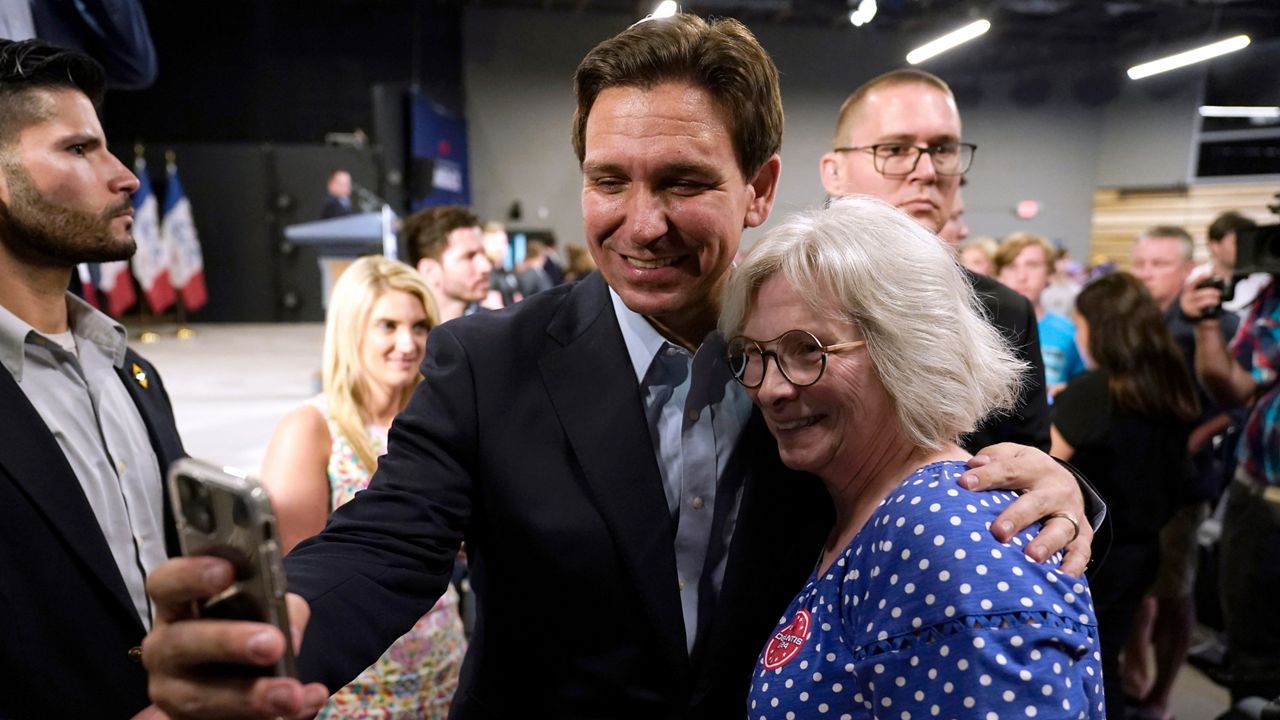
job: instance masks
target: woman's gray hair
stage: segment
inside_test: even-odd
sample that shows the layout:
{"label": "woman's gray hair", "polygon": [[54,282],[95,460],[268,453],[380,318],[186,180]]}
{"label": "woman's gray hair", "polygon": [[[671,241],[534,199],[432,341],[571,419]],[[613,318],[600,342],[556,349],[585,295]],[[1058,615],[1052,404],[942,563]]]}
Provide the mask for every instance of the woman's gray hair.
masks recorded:
{"label": "woman's gray hair", "polygon": [[[797,213],[763,236],[733,272],[724,292],[720,329],[727,338],[741,333],[761,285],[780,273],[816,313],[849,322],[860,330],[880,379],[895,404],[902,430],[918,446],[936,450],[970,431],[992,412],[1011,410],[1018,398],[1027,368],[985,316],[983,308],[953,256],[936,237],[910,217],[883,201],[863,195],[834,200],[828,208]],[[824,342],[835,342],[844,338],[818,338]]]}

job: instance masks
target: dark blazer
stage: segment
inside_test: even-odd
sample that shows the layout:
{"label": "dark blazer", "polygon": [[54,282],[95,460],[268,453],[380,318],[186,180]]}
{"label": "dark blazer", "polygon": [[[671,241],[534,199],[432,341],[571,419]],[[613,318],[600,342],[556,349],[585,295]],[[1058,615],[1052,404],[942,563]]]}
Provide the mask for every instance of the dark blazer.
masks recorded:
{"label": "dark blazer", "polygon": [[[8,372],[0,373],[0,718],[128,718],[148,705],[146,675],[140,661],[140,646],[145,632],[91,508],[51,432]],[[184,453],[168,397],[158,374],[151,365],[129,350],[120,374],[145,423],[162,472]],[[176,554],[176,541],[166,494],[165,521],[169,554]],[[144,389],[131,372],[135,363],[146,373],[148,387]]]}
{"label": "dark blazer", "polygon": [[1050,418],[1045,381],[1045,374],[1034,307],[1027,299],[994,279],[963,269],[993,324],[1011,343],[1018,358],[1029,363],[1030,369],[1018,404],[1013,414],[990,418],[975,431],[962,438],[961,445],[972,453],[998,442],[1012,442],[1038,448],[1048,453],[1050,442]]}
{"label": "dark blazer", "polygon": [[721,594],[691,658],[686,650],[674,555],[674,532],[635,376],[602,278],[594,273],[576,285],[556,287],[505,310],[458,319],[432,330],[423,369],[426,379],[391,429],[388,449],[368,490],[337,510],[323,533],[301,545],[285,561],[291,587],[311,602],[312,614],[300,655],[300,675],[336,688],[370,664],[395,637],[409,628],[445,589],[457,547],[464,537],[477,604],[477,621],[451,718],[698,718],[743,717],[751,669],[772,628],[806,577],[834,520],[829,500],[819,480],[784,469],[760,416],[753,417],[739,446],[750,467]]}

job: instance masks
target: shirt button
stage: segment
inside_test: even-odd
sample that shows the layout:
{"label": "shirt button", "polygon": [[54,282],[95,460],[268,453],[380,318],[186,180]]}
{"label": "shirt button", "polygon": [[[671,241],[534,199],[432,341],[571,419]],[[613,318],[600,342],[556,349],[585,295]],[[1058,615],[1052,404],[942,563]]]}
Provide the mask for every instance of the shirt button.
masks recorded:
{"label": "shirt button", "polygon": [[692,409],[687,412],[687,418],[689,422],[696,422],[700,416],[700,412],[696,409]]}
{"label": "shirt button", "polygon": [[692,499],[691,505],[695,510],[700,509],[704,506],[704,500],[702,496],[697,496]]}
{"label": "shirt button", "polygon": [[679,580],[678,581],[678,586],[679,590],[683,591],[685,587],[685,582],[681,579]]}
{"label": "shirt button", "polygon": [[127,467],[124,461],[119,461],[119,459],[116,463],[117,471],[120,473],[124,473]]}

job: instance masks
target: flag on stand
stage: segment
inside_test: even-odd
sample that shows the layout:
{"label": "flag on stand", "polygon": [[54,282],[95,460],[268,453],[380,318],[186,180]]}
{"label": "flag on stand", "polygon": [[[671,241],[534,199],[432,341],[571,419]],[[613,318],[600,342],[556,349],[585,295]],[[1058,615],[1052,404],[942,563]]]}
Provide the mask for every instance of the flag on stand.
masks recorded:
{"label": "flag on stand", "polygon": [[102,306],[97,294],[97,282],[94,276],[98,271],[98,263],[81,263],[77,265],[77,271],[81,286],[81,295],[84,300],[95,308],[101,308]]}
{"label": "flag on stand", "polygon": [[146,172],[145,160],[140,157],[135,161],[135,172],[141,185],[132,197],[135,210],[133,236],[138,247],[132,260],[133,274],[138,280],[152,312],[156,314],[164,313],[174,302],[176,297],[169,275],[169,263],[165,247],[160,236],[158,204]]}
{"label": "flag on stand", "polygon": [[119,318],[136,303],[137,297],[130,271],[129,261],[122,260],[104,263],[98,265],[99,280],[97,284],[98,289],[104,297],[105,310],[111,316]]}
{"label": "flag on stand", "polygon": [[161,230],[161,236],[170,262],[169,271],[171,284],[179,292],[184,308],[194,312],[207,302],[207,290],[203,274],[202,250],[193,220],[190,203],[185,194],[174,163],[167,164],[167,185]]}

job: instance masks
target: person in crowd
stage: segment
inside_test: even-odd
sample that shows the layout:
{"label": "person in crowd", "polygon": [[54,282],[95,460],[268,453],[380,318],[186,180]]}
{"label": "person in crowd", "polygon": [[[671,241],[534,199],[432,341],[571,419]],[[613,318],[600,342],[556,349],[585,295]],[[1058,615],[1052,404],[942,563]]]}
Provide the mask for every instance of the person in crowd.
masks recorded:
{"label": "person in crowd", "polygon": [[567,248],[569,259],[565,277],[567,282],[575,282],[597,269],[594,261],[586,248],[570,244]]}
{"label": "person in crowd", "polygon": [[958,253],[960,264],[970,271],[978,275],[994,277],[995,271],[994,257],[998,249],[998,243],[992,238],[984,236],[969,237],[958,245]]}
{"label": "person in crowd", "polygon": [[[366,488],[382,454],[386,451],[387,433],[394,417],[404,408],[421,378],[419,371],[429,330],[436,324],[434,300],[422,277],[410,266],[379,256],[364,256],[348,267],[336,282],[328,305],[323,354],[323,393],[285,416],[276,430],[263,460],[262,475],[277,514],[281,550],[287,553],[302,540],[321,531],[329,513]],[[432,609],[357,678],[336,693],[321,712],[320,718],[424,718],[443,720],[448,714],[466,645],[456,591],[450,585]]]}
{"label": "person in crowd", "polygon": [[1187,231],[1181,227],[1169,225],[1159,225],[1151,228],[1139,235],[1132,250],[1130,266],[1132,274],[1141,280],[1162,311],[1167,311],[1173,306],[1195,266],[1193,261],[1194,243]]}
{"label": "person in crowd", "polygon": [[[957,188],[951,212],[942,228],[938,231],[938,235],[948,246],[957,251],[969,237],[969,229],[963,218],[965,211],[962,191]],[[962,188],[966,181],[962,176],[960,183]]]}
{"label": "person in crowd", "polygon": [[[476,603],[476,626],[451,712],[454,717],[741,717],[756,654],[822,545],[833,514],[830,500],[815,479],[782,467],[768,431],[724,363],[724,342],[716,331],[718,298],[745,229],[765,223],[775,196],[783,122],[777,68],[749,30],[739,22],[682,15],[636,23],[588,52],[575,74],[576,111],[571,138],[582,169],[583,233],[600,271],[522,301],[506,312],[478,314],[440,325],[429,334],[422,383],[389,432],[389,448],[368,488],[332,514],[324,531],[285,557],[291,612],[302,636],[298,679],[261,678],[248,682],[208,671],[210,662],[255,665],[269,662],[283,650],[282,634],[262,625],[190,619],[189,600],[218,592],[230,582],[229,566],[215,558],[180,558],[153,572],[149,583],[161,617],[144,650],[155,699],[173,718],[304,716],[369,663],[436,601],[449,581],[455,552],[465,537]],[[1078,485],[1050,457],[1030,448],[993,447],[956,481],[977,488],[1031,486],[990,528],[1002,541],[1049,513],[1084,513]],[[1043,561],[1072,538],[1072,523],[1053,519],[1020,551]],[[1079,573],[1089,557],[1089,526],[1063,564]],[[779,507],[803,521],[778,543]]]}
{"label": "person in crowd", "polygon": [[1017,231],[1004,238],[995,257],[996,276],[1000,282],[1011,288],[1031,302],[1035,312],[1042,356],[1044,361],[1046,384],[1051,397],[1065,387],[1067,382],[1084,370],[1084,364],[1076,346],[1074,324],[1065,317],[1047,312],[1040,299],[1048,283],[1054,251],[1053,247],[1045,237]]}
{"label": "person in crowd", "polygon": [[0,37],[15,41],[37,38],[56,46],[86,53],[103,67],[107,87],[112,89],[143,90],[151,86],[158,74],[157,56],[141,0],[80,0],[71,3],[55,2],[0,2]]}
{"label": "person in crowd", "polygon": [[[748,701],[750,718],[901,717],[1069,716],[1104,717],[1097,631],[1086,582],[1060,572],[1058,556],[1042,567],[1029,564],[1019,551],[1030,533],[1001,544],[986,531],[1012,492],[974,492],[954,487],[970,456],[957,441],[987,414],[1014,406],[1025,367],[990,324],[953,256],[913,219],[876,198],[836,199],[828,209],[798,214],[764,236],[733,274],[725,292],[721,322],[730,367],[762,413],[787,467],[817,476],[834,502],[835,520],[813,571],[760,654]],[[790,516],[789,523],[816,522],[815,518]]]}
{"label": "person in crowd", "polygon": [[1073,314],[1075,298],[1083,287],[1077,278],[1082,274],[1080,264],[1070,258],[1068,248],[1055,241],[1055,250],[1051,266],[1052,270],[1047,286],[1040,295],[1040,303],[1046,312],[1068,318]]}
{"label": "person in crowd", "polygon": [[483,307],[494,310],[509,306],[522,299],[518,280],[514,272],[508,269],[506,264],[510,250],[510,243],[508,235],[502,223],[492,221],[485,224],[482,229],[483,235],[482,239],[485,253],[491,264],[489,287],[485,300],[481,303]]}
{"label": "person in crowd", "polygon": [[479,219],[464,207],[446,205],[433,207],[417,212],[405,220],[402,231],[408,251],[409,262],[423,275],[432,291],[442,323],[476,312],[488,293],[493,265],[486,253]]}
{"label": "person in crowd", "polygon": [[1195,322],[1197,371],[1204,384],[1222,407],[1246,406],[1251,402],[1238,446],[1237,463],[1222,521],[1219,575],[1233,702],[1247,697],[1280,698],[1280,616],[1274,611],[1280,592],[1280,486],[1280,374],[1280,285],[1273,277],[1254,299],[1233,341],[1226,342],[1220,325],[1226,314],[1215,315],[1210,311],[1223,303],[1220,289],[1213,287],[1194,288],[1183,295],[1182,308]]}
{"label": "person in crowd", "polygon": [[[897,69],[869,80],[852,93],[839,110],[832,150],[821,157],[819,169],[824,189],[830,197],[864,193],[885,200],[915,218],[929,231],[938,233],[953,212],[962,177],[969,170],[976,147],[963,141],[960,117],[951,88],[939,77],[917,69]],[[992,442],[1009,441],[1049,449],[1049,416],[1035,315],[1029,302],[993,279],[974,274],[967,274],[997,327],[1013,341],[1021,359],[1033,366],[1021,398],[1013,412],[985,421],[961,443],[972,452]]]}
{"label": "person in crowd", "polygon": [[1075,321],[1079,346],[1085,351],[1091,370],[1074,378],[1054,402],[1052,455],[1071,462],[1093,480],[1108,505],[1114,538],[1106,561],[1090,577],[1102,644],[1102,662],[1109,713],[1121,717],[1125,705],[1118,659],[1129,635],[1138,606],[1156,579],[1161,555],[1160,532],[1174,512],[1184,484],[1188,434],[1200,411],[1196,390],[1156,302],[1141,281],[1128,273],[1117,272],[1089,282],[1077,297]]}
{"label": "person in crowd", "polygon": [[516,275],[522,295],[526,297],[550,289],[563,280],[563,271],[554,277],[551,270],[555,263],[550,256],[551,245],[540,239],[530,239],[526,245],[526,256],[517,268]]}
{"label": "person in crowd", "polygon": [[326,184],[326,197],[321,214],[322,219],[336,218],[351,215],[354,211],[351,199],[352,191],[352,178],[348,171],[338,169],[331,173]]}
{"label": "person in crowd", "polygon": [[[1185,469],[1186,478],[1174,499],[1175,512],[1160,534],[1161,556],[1156,581],[1139,608],[1126,649],[1122,670],[1126,697],[1148,718],[1165,719],[1175,680],[1188,652],[1195,623],[1194,589],[1199,557],[1197,537],[1199,527],[1209,513],[1209,503],[1217,500],[1229,479],[1221,451],[1214,449],[1236,439],[1227,433],[1243,419],[1239,413],[1227,414],[1197,382],[1200,413],[1188,438],[1189,463]],[[1134,249],[1134,266],[1142,265],[1144,285],[1161,304],[1165,324],[1178,348],[1189,376],[1195,377],[1196,342],[1194,324],[1180,308],[1180,297],[1195,280],[1182,276],[1188,265],[1182,261],[1191,256],[1192,240],[1183,227],[1165,226],[1150,229],[1140,237]],[[1233,336],[1238,326],[1238,318],[1230,313],[1219,322],[1224,342]]]}
{"label": "person in crowd", "polygon": [[1270,274],[1263,272],[1253,272],[1237,280],[1234,276],[1237,262],[1237,237],[1240,232],[1253,230],[1258,224],[1248,217],[1236,211],[1226,211],[1217,216],[1207,228],[1207,247],[1211,259],[1193,270],[1187,284],[1192,285],[1211,277],[1227,282],[1234,281],[1232,297],[1223,301],[1224,309],[1237,315],[1242,319],[1261,289],[1270,282]]}
{"label": "person in crowd", "polygon": [[105,88],[102,68],[88,56],[34,40],[0,42],[0,365],[0,608],[0,718],[131,717],[148,706],[146,676],[139,647],[153,620],[154,607],[144,590],[144,576],[177,550],[173,522],[164,499],[163,478],[170,464],[185,455],[165,386],[155,368],[128,348],[126,328],[66,291],[77,263],[127,260],[134,254],[132,195],[139,187],[137,178],[108,149],[96,109]]}

